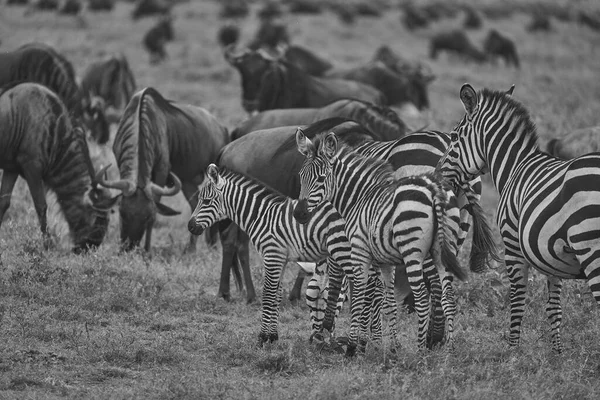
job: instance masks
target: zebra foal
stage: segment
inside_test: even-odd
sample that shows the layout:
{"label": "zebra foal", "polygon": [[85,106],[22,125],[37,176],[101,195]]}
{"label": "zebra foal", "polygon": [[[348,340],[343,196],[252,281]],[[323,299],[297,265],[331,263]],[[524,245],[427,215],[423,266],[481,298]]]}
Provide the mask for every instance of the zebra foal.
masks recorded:
{"label": "zebra foal", "polygon": [[[453,220],[458,220],[458,208],[449,204],[447,192],[451,190],[432,174],[409,177],[397,180],[390,165],[382,161],[366,157],[344,146],[339,149],[336,134],[328,133],[318,150],[299,128],[296,134],[298,150],[307,157],[299,173],[301,184],[300,200],[294,211],[294,216],[301,224],[310,221],[314,212],[321,204],[331,201],[347,222],[347,230],[352,246],[352,257],[365,272],[371,264],[381,268],[401,263],[405,265],[410,286],[415,298],[415,308],[419,319],[418,336],[418,346],[423,349],[426,345],[430,311],[429,297],[423,279],[425,260],[431,254],[438,271],[429,272],[427,276],[435,276],[439,282],[439,273],[445,274],[443,266],[463,281],[466,276],[460,267],[456,258],[456,243],[452,241],[458,228]],[[367,318],[367,308],[364,306],[361,318],[361,334],[366,334]],[[373,298],[374,285],[370,285],[363,298]],[[435,305],[439,300],[442,292],[433,290],[432,295]]]}
{"label": "zebra foal", "polygon": [[451,134],[451,143],[438,166],[443,175],[460,185],[488,171],[500,196],[496,218],[505,248],[505,261],[510,283],[510,322],[509,345],[519,345],[522,320],[524,313],[528,270],[531,265],[547,276],[548,298],[546,309],[552,332],[552,348],[558,352],[564,351],[560,333],[562,311],[560,303],[561,279],[586,279],[597,302],[600,303],[600,153],[589,154],[567,161],[560,160],[539,150],[536,127],[525,107],[511,97],[512,89],[507,92],[484,90],[477,92],[468,83],[460,88],[460,98],[466,112]]}
{"label": "zebra foal", "polygon": [[[287,261],[319,261],[329,257],[331,284],[329,290],[326,315],[323,327],[331,331],[343,273],[350,277],[358,294],[363,292],[364,281],[361,270],[354,268],[351,259],[351,247],[345,231],[345,221],[330,203],[324,203],[316,209],[309,223],[305,225],[299,224],[293,217],[293,211],[297,201],[278,194],[248,177],[211,164],[207,170],[208,178],[200,188],[198,204],[189,221],[188,228],[191,233],[198,235],[217,221],[229,218],[248,234],[251,241],[263,258],[265,274],[263,290],[263,309],[259,345],[278,340],[278,309],[281,298],[281,289],[280,280],[283,268]],[[350,338],[351,343],[357,343],[358,319],[362,312],[360,297],[353,297],[351,307],[352,316]]]}

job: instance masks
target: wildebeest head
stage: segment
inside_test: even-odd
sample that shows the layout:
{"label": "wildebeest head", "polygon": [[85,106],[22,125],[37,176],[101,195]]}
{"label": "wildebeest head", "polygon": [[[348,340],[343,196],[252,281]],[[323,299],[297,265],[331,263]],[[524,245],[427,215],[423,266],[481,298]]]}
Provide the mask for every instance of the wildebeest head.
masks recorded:
{"label": "wildebeest head", "polygon": [[[120,204],[119,211],[121,219],[121,241],[124,250],[128,251],[139,245],[144,234],[153,224],[156,218],[156,213],[167,216],[178,215],[180,213],[159,202],[160,196],[172,196],[178,193],[181,188],[181,182],[177,176],[171,172],[169,176],[172,183],[172,187],[163,187],[155,183],[150,181],[143,187],[136,187],[134,182],[124,179],[109,181],[104,178],[104,173],[109,166],[107,166],[97,173],[96,179],[103,187],[121,190],[123,197]],[[147,236],[145,249],[149,250],[149,239]]]}
{"label": "wildebeest head", "polygon": [[106,117],[105,109],[106,109],[104,100],[98,96],[91,95],[82,97],[82,121],[90,132],[90,136],[99,144],[104,144],[109,141],[110,130],[109,123]]}
{"label": "wildebeest head", "polygon": [[252,112],[257,110],[258,104],[258,99],[264,74],[271,68],[276,60],[261,49],[255,50],[246,49],[238,54],[233,54],[233,46],[227,46],[224,50],[224,56],[228,63],[237,69],[241,75],[242,85],[242,105],[247,112]]}

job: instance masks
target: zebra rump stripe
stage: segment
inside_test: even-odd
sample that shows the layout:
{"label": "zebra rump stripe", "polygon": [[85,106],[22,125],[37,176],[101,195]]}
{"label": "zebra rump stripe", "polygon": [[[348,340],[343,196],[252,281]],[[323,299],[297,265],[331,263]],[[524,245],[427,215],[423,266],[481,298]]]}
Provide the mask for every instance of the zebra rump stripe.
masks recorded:
{"label": "zebra rump stripe", "polygon": [[511,310],[509,344],[513,346],[519,344],[522,319],[524,315],[528,269],[531,265],[548,276],[548,299],[546,311],[552,330],[552,348],[559,352],[564,351],[560,333],[562,311],[560,303],[561,279],[586,279],[597,302],[600,303],[600,163],[600,154],[594,153],[567,161],[560,160],[541,151],[538,146],[536,127],[524,106],[513,99],[509,93],[485,89],[476,93],[472,86],[465,84],[460,91],[460,98],[467,113],[452,132],[452,142],[439,166],[443,175],[459,184],[480,175],[487,168],[500,195],[497,213],[497,221],[505,248],[505,261],[511,288],[510,295]]}
{"label": "zebra rump stripe", "polygon": [[[278,309],[281,298],[281,287],[280,282],[282,270],[287,261],[318,261],[330,257],[330,278],[332,282],[327,303],[327,313],[323,326],[328,329],[327,323],[332,324],[343,273],[350,276],[360,292],[362,271],[355,269],[351,261],[351,248],[345,230],[345,221],[330,203],[325,203],[318,208],[308,224],[302,226],[293,217],[293,210],[298,201],[275,193],[252,179],[211,164],[207,170],[208,178],[199,190],[199,202],[188,223],[188,229],[195,234],[199,234],[217,221],[229,218],[248,234],[251,241],[263,258],[265,270],[265,277],[263,291],[263,313],[259,341],[260,345],[268,341],[272,342],[278,340]],[[358,318],[362,312],[359,298],[351,304],[352,318],[350,340],[357,343]]]}

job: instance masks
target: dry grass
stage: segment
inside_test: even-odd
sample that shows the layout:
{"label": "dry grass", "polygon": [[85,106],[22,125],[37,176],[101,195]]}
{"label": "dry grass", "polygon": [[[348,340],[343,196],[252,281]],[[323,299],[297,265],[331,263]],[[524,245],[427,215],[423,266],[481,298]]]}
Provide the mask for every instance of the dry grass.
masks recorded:
{"label": "dry grass", "polygon": [[[0,233],[0,398],[239,398],[342,399],[427,398],[496,399],[599,398],[600,355],[598,310],[583,282],[568,282],[563,295],[565,355],[558,357],[549,351],[549,328],[544,314],[545,292],[543,280],[536,274],[530,292],[521,348],[509,350],[502,336],[508,328],[507,282],[501,267],[458,287],[460,309],[454,351],[440,350],[421,354],[416,351],[416,317],[402,314],[400,340],[404,348],[394,355],[385,347],[369,347],[366,354],[351,361],[308,345],[309,325],[307,308],[282,305],[280,342],[264,349],[255,348],[260,316],[259,305],[246,306],[240,293],[230,304],[216,298],[221,252],[201,245],[196,255],[181,255],[187,237],[186,222],[190,211],[181,196],[168,203],[184,211],[180,217],[158,219],[152,258],[140,253],[117,255],[117,222],[114,214],[107,242],[95,253],[77,257],[61,249],[42,251],[38,225],[25,184],[20,180]],[[5,50],[33,40],[48,42],[65,53],[80,72],[93,59],[109,52],[123,51],[129,59],[140,87],[153,86],[172,99],[205,106],[231,126],[245,118],[240,103],[239,77],[225,62],[216,42],[220,5],[206,1],[194,1],[176,6],[176,40],[166,48],[171,58],[159,66],[150,66],[140,41],[154,20],[130,21],[130,3],[118,3],[113,13],[85,15],[86,29],[77,19],[46,14],[23,15],[23,8],[0,7],[0,36]],[[469,34],[478,42],[492,26],[515,38],[523,65],[520,71],[498,65],[476,65],[445,57],[430,63],[438,79],[431,85],[431,114],[408,119],[409,124],[449,130],[463,112],[456,95],[461,84],[467,81],[478,87],[506,88],[516,83],[515,97],[528,107],[537,123],[542,141],[572,129],[598,124],[598,101],[600,97],[598,33],[572,23],[555,22],[555,32],[531,35],[525,29],[529,16],[515,13],[510,19],[486,20],[483,29]],[[462,14],[411,35],[400,24],[400,11],[392,7],[381,19],[361,18],[351,27],[343,25],[331,14],[286,17],[292,40],[327,54],[339,63],[354,64],[370,58],[377,45],[388,44],[408,58],[426,59],[428,38],[437,30],[461,24]],[[242,22],[243,37],[250,39],[258,23],[254,4],[250,18]],[[492,217],[497,200],[493,187],[486,185],[485,208]],[[254,253],[254,281],[260,289],[262,272]],[[340,331],[347,330],[348,314],[342,316]],[[295,271],[286,271],[286,289]]]}

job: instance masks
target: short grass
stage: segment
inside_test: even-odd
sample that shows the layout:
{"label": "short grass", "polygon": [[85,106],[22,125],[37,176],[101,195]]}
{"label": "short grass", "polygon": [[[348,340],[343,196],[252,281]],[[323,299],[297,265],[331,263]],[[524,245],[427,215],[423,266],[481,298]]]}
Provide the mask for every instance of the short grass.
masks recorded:
{"label": "short grass", "polygon": [[[96,398],[193,399],[216,398],[253,399],[381,399],[385,398],[538,399],[595,399],[600,395],[600,355],[598,310],[584,282],[567,282],[563,295],[565,355],[555,356],[549,349],[549,328],[544,314],[545,292],[543,279],[533,273],[520,348],[509,349],[504,338],[508,325],[507,283],[501,266],[458,286],[459,311],[454,350],[416,352],[416,316],[401,314],[400,350],[393,354],[385,342],[352,360],[309,344],[308,311],[304,305],[294,306],[283,300],[279,343],[256,349],[261,306],[245,304],[243,293],[237,293],[230,304],[216,297],[221,250],[207,248],[200,240],[197,254],[183,255],[189,209],[180,196],[168,202],[183,211],[182,216],[157,220],[151,257],[140,252],[119,255],[116,213],[106,243],[95,253],[76,257],[62,247],[46,252],[41,247],[39,229],[26,186],[20,180],[0,233],[0,398]],[[46,14],[24,15],[23,8],[0,7],[0,36],[5,50],[30,41],[46,41],[66,54],[80,73],[91,59],[120,50],[128,56],[140,87],[153,86],[170,98],[207,107],[231,127],[243,119],[238,74],[226,64],[216,43],[219,6],[216,2],[196,1],[176,6],[176,41],[168,45],[169,61],[153,67],[139,42],[153,19],[130,22],[130,3],[118,3],[115,12],[85,16],[86,27],[76,19]],[[407,117],[408,124],[448,130],[463,114],[456,93],[463,82],[500,89],[516,84],[515,97],[527,106],[539,128],[541,142],[573,129],[598,124],[600,45],[598,33],[573,23],[555,22],[555,32],[531,35],[524,30],[529,17],[518,13],[508,18],[485,22],[483,30],[469,33],[478,42],[492,26],[515,38],[523,65],[521,70],[508,69],[501,65],[474,65],[446,56],[430,63],[438,79],[431,86],[431,113]],[[427,30],[409,34],[399,22],[400,12],[393,8],[380,19],[362,18],[353,26],[344,26],[332,14],[286,17],[293,41],[329,55],[340,64],[354,64],[369,59],[377,46],[386,43],[406,57],[426,60],[428,39],[437,30],[459,25],[462,17],[442,21]],[[484,205],[492,218],[498,198],[492,186],[486,183]],[[262,273],[258,257],[252,254],[254,281],[260,293]],[[246,40],[253,33],[258,21],[253,17],[240,23]],[[285,291],[289,290],[295,270],[286,271]],[[348,315],[344,312],[338,330],[347,331]]]}

